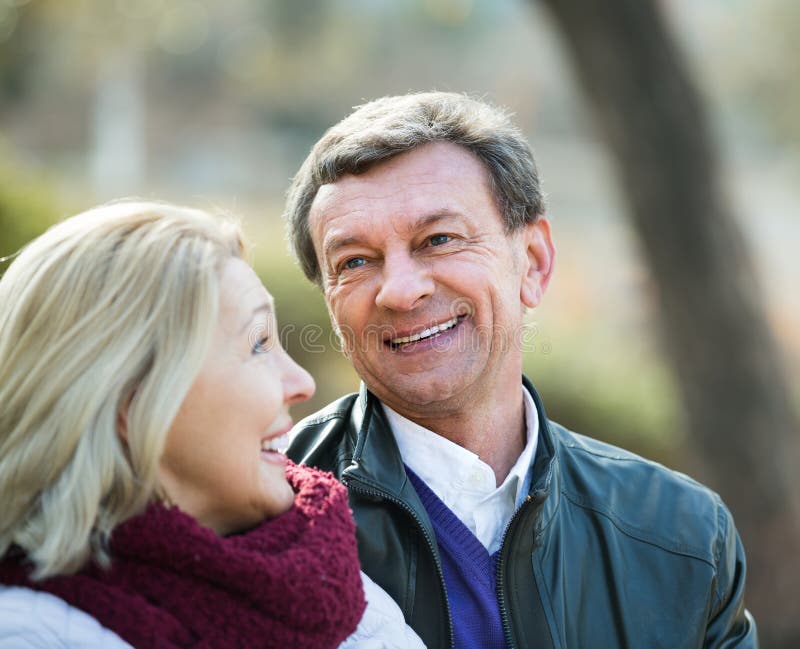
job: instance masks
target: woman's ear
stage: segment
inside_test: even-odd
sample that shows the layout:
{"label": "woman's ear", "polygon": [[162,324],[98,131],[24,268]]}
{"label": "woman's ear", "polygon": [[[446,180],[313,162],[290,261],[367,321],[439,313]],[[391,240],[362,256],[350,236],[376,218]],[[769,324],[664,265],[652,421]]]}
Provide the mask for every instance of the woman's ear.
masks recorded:
{"label": "woman's ear", "polygon": [[524,264],[525,273],[522,278],[520,293],[521,302],[528,308],[533,308],[539,305],[547,288],[553,271],[556,251],[551,236],[549,221],[544,216],[539,216],[536,221],[526,224],[522,233],[526,256]]}
{"label": "woman's ear", "polygon": [[117,412],[116,427],[117,433],[127,448],[128,442],[128,419],[129,411],[135,394],[134,390],[130,395],[123,399]]}
{"label": "woman's ear", "polygon": [[117,433],[124,444],[127,448],[128,443],[127,428],[127,410],[120,409],[117,416]]}

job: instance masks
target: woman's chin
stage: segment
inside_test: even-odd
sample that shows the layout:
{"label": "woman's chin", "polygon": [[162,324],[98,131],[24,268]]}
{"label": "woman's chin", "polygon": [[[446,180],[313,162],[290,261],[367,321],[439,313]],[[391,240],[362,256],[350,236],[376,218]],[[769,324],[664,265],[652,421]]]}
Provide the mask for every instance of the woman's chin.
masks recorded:
{"label": "woman's chin", "polygon": [[263,463],[262,468],[262,475],[261,498],[263,505],[262,509],[266,519],[277,517],[292,508],[294,503],[295,493],[288,481],[285,474],[285,466]]}

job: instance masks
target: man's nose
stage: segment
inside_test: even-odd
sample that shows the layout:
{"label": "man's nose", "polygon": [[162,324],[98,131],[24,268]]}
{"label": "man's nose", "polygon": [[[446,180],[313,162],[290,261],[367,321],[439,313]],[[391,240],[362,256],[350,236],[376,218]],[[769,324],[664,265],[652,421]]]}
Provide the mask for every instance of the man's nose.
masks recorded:
{"label": "man's nose", "polygon": [[429,269],[409,254],[405,253],[386,258],[384,262],[381,286],[375,300],[377,306],[396,311],[409,311],[415,308],[426,297],[432,295],[435,285]]}

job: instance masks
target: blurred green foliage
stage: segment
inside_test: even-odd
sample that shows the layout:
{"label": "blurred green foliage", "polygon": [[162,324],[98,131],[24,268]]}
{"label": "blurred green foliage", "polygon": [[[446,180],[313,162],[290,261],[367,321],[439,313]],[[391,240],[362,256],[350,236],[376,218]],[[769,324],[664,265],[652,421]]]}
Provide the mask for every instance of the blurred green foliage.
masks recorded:
{"label": "blurred green foliage", "polygon": [[[58,219],[57,201],[52,186],[47,180],[35,175],[15,161],[4,146],[0,142],[0,200],[0,259],[12,255],[33,238],[41,233]],[[10,259],[0,264],[0,275],[4,270]]]}
{"label": "blurred green foliage", "polygon": [[674,467],[683,465],[682,453],[686,439],[686,429],[682,419],[679,399],[671,376],[664,365],[653,359],[614,358],[602,354],[585,352],[591,341],[591,332],[584,331],[577,334],[559,336],[554,344],[564,351],[544,354],[539,350],[524,356],[524,370],[540,392],[549,417],[575,431],[625,448],[649,458]]}

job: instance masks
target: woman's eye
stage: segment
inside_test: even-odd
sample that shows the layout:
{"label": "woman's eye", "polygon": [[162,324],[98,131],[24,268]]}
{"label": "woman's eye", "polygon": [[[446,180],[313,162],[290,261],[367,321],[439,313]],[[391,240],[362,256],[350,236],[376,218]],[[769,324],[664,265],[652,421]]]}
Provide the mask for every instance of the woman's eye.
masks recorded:
{"label": "woman's eye", "polygon": [[350,270],[363,266],[366,262],[365,258],[357,257],[353,257],[355,258],[348,259],[343,265],[344,268]]}
{"label": "woman's eye", "polygon": [[431,246],[439,246],[450,241],[451,237],[445,234],[437,234],[430,237],[428,241]]}
{"label": "woman's eye", "polygon": [[252,350],[253,354],[262,354],[267,352],[270,348],[270,339],[268,336],[264,336],[255,342]]}

